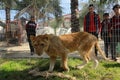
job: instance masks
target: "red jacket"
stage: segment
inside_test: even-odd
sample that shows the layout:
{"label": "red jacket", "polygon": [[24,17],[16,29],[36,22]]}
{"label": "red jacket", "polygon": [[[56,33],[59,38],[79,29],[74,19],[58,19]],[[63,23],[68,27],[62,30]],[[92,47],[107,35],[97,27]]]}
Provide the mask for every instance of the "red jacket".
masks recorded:
{"label": "red jacket", "polygon": [[[100,19],[99,15],[94,12],[94,14],[92,14],[88,13],[84,18],[84,31],[89,32],[99,32],[97,33],[101,32],[101,26]],[[95,21],[95,19],[96,19],[96,20]]]}
{"label": "red jacket", "polygon": [[120,16],[114,16],[111,18],[110,25],[110,31],[113,30],[120,29]]}

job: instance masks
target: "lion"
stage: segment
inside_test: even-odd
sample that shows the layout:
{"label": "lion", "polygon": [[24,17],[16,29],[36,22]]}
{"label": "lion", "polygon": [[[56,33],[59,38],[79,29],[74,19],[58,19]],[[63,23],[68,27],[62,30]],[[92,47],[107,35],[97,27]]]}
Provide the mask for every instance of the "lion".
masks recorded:
{"label": "lion", "polygon": [[65,71],[69,71],[69,68],[67,64],[68,57],[68,53],[70,53],[74,51],[78,51],[80,55],[83,59],[83,63],[81,65],[77,65],[76,68],[80,69],[84,67],[89,61],[90,60],[92,59],[94,62],[94,67],[96,68],[98,65],[98,61],[96,57],[94,52],[93,51],[94,47],[96,47],[101,55],[102,55],[105,60],[107,60],[107,59],[104,52],[101,49],[99,45],[98,40],[95,36],[86,32],[75,32],[75,33],[60,35],[61,36],[57,36],[53,34],[51,34],[39,35],[35,37],[36,36],[30,36],[32,43],[33,46],[35,50],[35,53],[39,55],[39,56],[43,54],[43,52],[47,53],[47,54],[50,58],[50,63],[49,70],[47,70],[51,72],[53,71],[56,59],[59,56],[61,59],[61,66]]}

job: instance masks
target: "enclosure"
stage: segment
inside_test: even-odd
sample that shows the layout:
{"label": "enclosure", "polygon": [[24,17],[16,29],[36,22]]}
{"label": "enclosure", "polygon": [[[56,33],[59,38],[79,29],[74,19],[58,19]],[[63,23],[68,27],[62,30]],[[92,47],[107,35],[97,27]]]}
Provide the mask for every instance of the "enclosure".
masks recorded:
{"label": "enclosure", "polygon": [[[101,26],[100,31],[98,34],[98,40],[102,50],[106,52],[106,49],[105,44],[109,45],[107,46],[108,58],[112,59],[111,58],[112,54],[116,53],[116,58],[117,56],[118,61],[114,62],[115,61],[111,62],[104,61],[100,59],[100,65],[97,70],[91,70],[91,63],[85,68],[82,71],[74,69],[73,63],[74,64],[75,64],[82,61],[77,58],[79,57],[76,53],[76,56],[72,55],[69,60],[70,60],[69,65],[71,70],[70,73],[65,72],[65,74],[69,74],[70,76],[74,76],[79,80],[95,80],[98,78],[102,80],[107,80],[106,76],[111,80],[118,80],[120,79],[119,75],[119,69],[120,45],[120,7],[118,7],[119,12],[118,15],[117,19],[116,19],[112,21],[112,19],[115,14],[114,10],[113,9],[114,5],[119,4],[120,4],[120,0],[0,0],[0,48],[0,75],[0,79],[6,80],[5,79],[11,78],[11,80],[15,79],[15,74],[18,80],[25,79],[33,80],[35,79],[37,80],[42,79],[46,79],[42,77],[32,77],[28,74],[28,70],[29,71],[37,66],[41,68],[41,70],[47,70],[48,65],[49,61],[48,55],[46,60],[46,56],[45,54],[45,59],[42,60],[40,56],[34,55],[32,56],[28,54],[30,53],[26,32],[26,24],[30,19],[31,15],[35,17],[35,22],[37,23],[36,32],[36,36],[39,35],[50,34],[54,34],[58,36],[66,34],[74,33],[75,32],[84,31],[84,22],[85,16],[89,11],[89,5],[92,4],[94,5],[95,13],[99,15],[100,19]],[[103,15],[105,14],[103,13],[109,13],[110,24],[113,23],[111,28],[108,30],[104,29],[102,23],[104,19]],[[57,72],[59,72],[58,66],[59,60],[58,58],[57,62],[57,66],[55,70]],[[50,80],[53,78],[56,80],[62,80],[61,78],[55,77],[50,77]],[[111,25],[104,23],[104,25],[109,27]],[[108,35],[104,35],[103,28]],[[43,64],[45,67],[45,63],[47,65],[44,69]],[[13,67],[12,66],[18,66],[16,67],[11,68]],[[26,76],[30,76],[27,79]],[[26,58],[22,60],[21,59],[21,58]],[[25,76],[23,75],[24,73],[25,71]],[[109,40],[108,42],[108,38],[109,36]],[[10,59],[6,59],[6,57],[8,58]],[[3,72],[4,75],[2,75]],[[111,31],[114,30],[113,32]],[[113,33],[111,34],[108,33]],[[19,75],[16,74],[18,73]]]}

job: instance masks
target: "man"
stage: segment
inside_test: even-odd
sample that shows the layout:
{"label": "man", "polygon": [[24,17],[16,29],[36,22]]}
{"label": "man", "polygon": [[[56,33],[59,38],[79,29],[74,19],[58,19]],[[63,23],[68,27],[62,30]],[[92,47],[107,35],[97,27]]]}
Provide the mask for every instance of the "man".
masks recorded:
{"label": "man", "polygon": [[26,31],[29,44],[31,56],[32,55],[34,54],[34,49],[31,43],[30,36],[30,35],[34,35],[35,37],[36,33],[36,28],[37,24],[35,23],[35,19],[32,15],[30,22],[29,20],[28,23],[26,25]]}
{"label": "man", "polygon": [[111,19],[110,24],[111,38],[111,51],[112,59],[116,61],[117,60],[116,57],[116,47],[118,42],[120,42],[120,10],[119,12],[120,8],[120,5],[118,4],[117,4],[113,6],[113,10],[115,14]]}
{"label": "man", "polygon": [[[92,4],[90,4],[88,8],[89,10],[89,12],[85,15],[84,20],[84,31],[90,33],[94,35],[98,38],[98,35],[100,31],[101,25],[99,15],[95,13],[94,9],[94,5]],[[97,57],[97,49],[95,49],[95,53]]]}

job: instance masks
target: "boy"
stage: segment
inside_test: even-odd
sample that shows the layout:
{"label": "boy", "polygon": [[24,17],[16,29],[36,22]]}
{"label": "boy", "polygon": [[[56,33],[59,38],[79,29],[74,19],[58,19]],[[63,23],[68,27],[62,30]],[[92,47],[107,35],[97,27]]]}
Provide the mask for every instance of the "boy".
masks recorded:
{"label": "boy", "polygon": [[107,59],[108,57],[108,50],[110,43],[109,28],[110,30],[109,23],[110,25],[109,13],[104,13],[103,16],[103,20],[101,24],[102,25],[101,32],[101,36],[104,41],[104,47]]}

